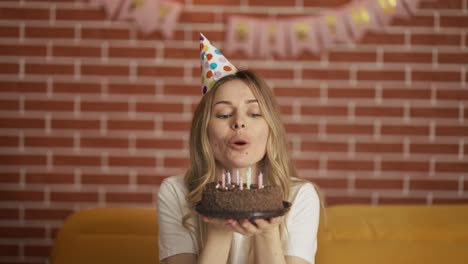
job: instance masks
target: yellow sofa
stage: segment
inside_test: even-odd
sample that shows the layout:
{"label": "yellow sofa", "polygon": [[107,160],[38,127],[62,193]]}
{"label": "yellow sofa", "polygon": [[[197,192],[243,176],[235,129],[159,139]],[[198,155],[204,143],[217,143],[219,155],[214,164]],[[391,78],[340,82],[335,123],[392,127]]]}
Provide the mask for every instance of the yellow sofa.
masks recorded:
{"label": "yellow sofa", "polygon": [[[318,240],[317,264],[388,264],[404,263],[413,264],[417,263],[428,264],[468,264],[468,205],[436,206],[381,206],[345,205],[326,208],[322,211]],[[126,263],[151,264],[158,263],[157,217],[156,209],[142,208],[98,208],[81,211],[75,214],[68,219],[59,232],[54,244],[50,259],[51,264],[122,264]]]}

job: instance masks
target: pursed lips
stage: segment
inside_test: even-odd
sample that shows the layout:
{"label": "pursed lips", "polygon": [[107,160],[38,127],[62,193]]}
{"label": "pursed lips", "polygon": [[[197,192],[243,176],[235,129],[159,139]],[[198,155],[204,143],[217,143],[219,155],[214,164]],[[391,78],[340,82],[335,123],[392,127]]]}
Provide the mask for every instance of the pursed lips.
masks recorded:
{"label": "pursed lips", "polygon": [[248,147],[250,143],[247,139],[239,137],[235,136],[237,137],[232,138],[229,142],[229,147],[234,149],[237,150],[242,150]]}

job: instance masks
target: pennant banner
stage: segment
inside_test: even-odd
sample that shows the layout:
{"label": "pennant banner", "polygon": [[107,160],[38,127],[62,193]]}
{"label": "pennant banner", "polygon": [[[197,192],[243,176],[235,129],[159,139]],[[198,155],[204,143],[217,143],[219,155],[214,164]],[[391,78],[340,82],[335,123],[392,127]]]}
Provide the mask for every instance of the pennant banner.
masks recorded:
{"label": "pennant banner", "polygon": [[318,54],[340,43],[350,43],[357,42],[368,31],[376,31],[389,24],[393,17],[409,17],[414,13],[420,2],[433,0],[355,0],[344,6],[318,15],[289,19],[259,19],[240,16],[233,16],[228,19],[225,47],[226,53],[232,53],[236,51],[242,52],[248,56],[264,57],[275,56],[282,58],[299,56],[302,52],[309,52],[313,54]]}
{"label": "pennant banner", "polygon": [[165,0],[89,0],[92,2],[104,7],[107,15],[110,19],[121,20],[130,20],[134,22],[140,31],[144,34],[150,34],[157,31],[161,33],[164,38],[172,38],[182,7],[182,4],[173,1]]}

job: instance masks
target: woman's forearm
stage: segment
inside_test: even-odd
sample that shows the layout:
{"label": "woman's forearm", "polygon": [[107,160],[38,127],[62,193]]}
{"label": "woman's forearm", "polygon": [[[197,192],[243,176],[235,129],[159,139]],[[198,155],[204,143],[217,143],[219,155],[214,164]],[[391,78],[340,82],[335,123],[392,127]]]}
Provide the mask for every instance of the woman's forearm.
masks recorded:
{"label": "woman's forearm", "polygon": [[205,245],[203,249],[201,250],[198,261],[199,264],[209,264],[213,263],[217,264],[222,263],[226,263],[228,258],[232,239],[232,232],[222,228],[212,226],[208,228],[207,233],[207,237]]}
{"label": "woman's forearm", "polygon": [[277,226],[270,231],[263,233],[259,234],[254,237],[255,263],[260,264],[286,264],[285,259],[280,237],[279,227]]}

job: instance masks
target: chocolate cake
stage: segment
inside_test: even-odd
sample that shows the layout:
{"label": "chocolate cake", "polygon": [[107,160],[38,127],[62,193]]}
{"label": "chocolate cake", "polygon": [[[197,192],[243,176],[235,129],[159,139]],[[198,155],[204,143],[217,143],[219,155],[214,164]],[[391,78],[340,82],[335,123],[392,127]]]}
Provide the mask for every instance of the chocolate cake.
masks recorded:
{"label": "chocolate cake", "polygon": [[217,183],[212,182],[206,185],[202,197],[201,201],[196,208],[201,214],[213,217],[238,219],[247,218],[268,218],[281,215],[285,213],[285,202],[283,202],[281,190],[278,186],[264,186],[261,188],[252,183],[251,189],[247,189],[245,183],[242,191],[238,185],[232,184],[228,185],[223,188]]}

